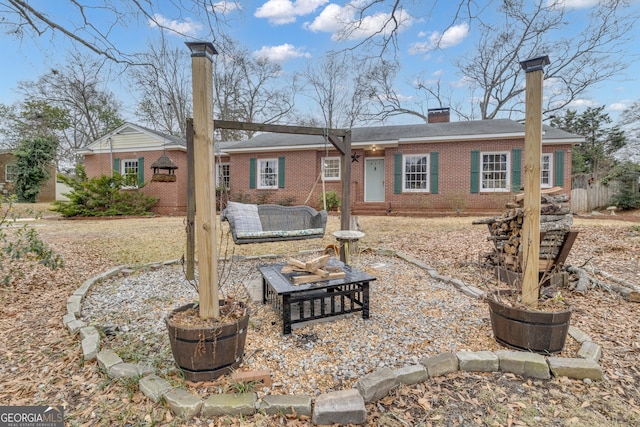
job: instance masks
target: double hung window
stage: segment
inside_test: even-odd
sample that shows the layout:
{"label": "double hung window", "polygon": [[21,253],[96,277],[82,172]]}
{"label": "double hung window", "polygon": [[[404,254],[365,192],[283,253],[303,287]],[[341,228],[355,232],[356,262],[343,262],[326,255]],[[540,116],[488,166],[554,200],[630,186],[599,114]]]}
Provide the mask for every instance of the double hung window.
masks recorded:
{"label": "double hung window", "polygon": [[278,159],[258,159],[258,189],[278,189]]}
{"label": "double hung window", "polygon": [[405,155],[403,158],[403,192],[429,192],[429,154],[421,154],[419,155]]}

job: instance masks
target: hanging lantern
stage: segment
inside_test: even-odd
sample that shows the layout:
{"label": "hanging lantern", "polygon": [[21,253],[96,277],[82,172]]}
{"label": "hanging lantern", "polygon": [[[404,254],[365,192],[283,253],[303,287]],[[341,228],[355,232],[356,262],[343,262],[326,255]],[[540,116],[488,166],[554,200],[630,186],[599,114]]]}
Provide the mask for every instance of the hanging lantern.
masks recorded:
{"label": "hanging lantern", "polygon": [[163,154],[151,165],[151,169],[153,169],[153,176],[151,180],[153,182],[176,182],[176,176],[174,172],[178,167],[167,156]]}

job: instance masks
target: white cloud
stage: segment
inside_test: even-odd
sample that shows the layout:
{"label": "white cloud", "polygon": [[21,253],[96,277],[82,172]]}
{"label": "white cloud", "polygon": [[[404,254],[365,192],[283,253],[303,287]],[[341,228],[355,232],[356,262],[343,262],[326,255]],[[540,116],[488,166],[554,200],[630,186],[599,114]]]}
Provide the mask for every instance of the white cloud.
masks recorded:
{"label": "white cloud", "polygon": [[462,78],[458,80],[451,83],[451,86],[455,88],[462,88],[467,87],[473,84],[473,80],[469,77],[467,76],[463,76]]}
{"label": "white cloud", "polygon": [[241,4],[237,1],[230,1],[225,0],[217,2],[212,4],[212,9],[213,7],[214,12],[224,14],[232,12],[236,10],[241,10],[242,8]]}
{"label": "white cloud", "polygon": [[[378,12],[371,15],[360,17],[356,17],[357,9],[357,1],[343,6],[331,3],[311,22],[304,23],[304,28],[314,32],[323,32],[332,33],[332,40],[336,41],[351,40],[357,40],[372,36],[376,34],[387,35],[394,29],[395,24],[393,20],[390,20],[391,14],[382,12]],[[414,22],[414,18],[402,9],[395,11],[395,20],[399,29],[403,30],[409,27]]]}
{"label": "white cloud", "polygon": [[170,30],[183,35],[194,36],[198,33],[203,26],[199,23],[194,22],[188,19],[182,22],[175,20],[171,20],[166,18],[160,14],[154,14],[153,18],[150,18],[148,21],[149,26],[153,28],[158,27],[166,28]]}
{"label": "white cloud", "polygon": [[302,48],[298,48],[290,44],[286,43],[278,46],[264,46],[259,50],[252,52],[255,57],[263,58],[265,57],[276,63],[282,63],[292,59],[303,57],[306,58],[310,58],[312,54],[305,52]]}
{"label": "white cloud", "polygon": [[328,2],[329,0],[269,0],[258,8],[254,15],[258,18],[266,18],[272,25],[282,25],[295,22],[298,16],[303,16],[312,13],[319,7]]}
{"label": "white cloud", "polygon": [[573,108],[579,109],[591,107],[595,107],[599,105],[598,103],[592,100],[586,99],[575,99],[570,102],[570,103],[568,107]]}
{"label": "white cloud", "polygon": [[607,109],[613,111],[624,111],[629,108],[630,104],[631,104],[630,101],[624,100],[622,101],[610,104]]}
{"label": "white cloud", "polygon": [[399,102],[411,102],[414,100],[414,96],[411,96],[403,95],[399,93],[397,93],[396,96]]}
{"label": "white cloud", "polygon": [[599,5],[600,0],[547,0],[547,7],[552,7],[558,9],[581,9],[588,8]]}
{"label": "white cloud", "polygon": [[468,36],[470,28],[468,23],[462,23],[462,24],[450,27],[442,33],[436,31],[431,33],[426,41],[413,43],[410,47],[409,52],[412,54],[428,52],[437,48],[443,49],[458,45]]}

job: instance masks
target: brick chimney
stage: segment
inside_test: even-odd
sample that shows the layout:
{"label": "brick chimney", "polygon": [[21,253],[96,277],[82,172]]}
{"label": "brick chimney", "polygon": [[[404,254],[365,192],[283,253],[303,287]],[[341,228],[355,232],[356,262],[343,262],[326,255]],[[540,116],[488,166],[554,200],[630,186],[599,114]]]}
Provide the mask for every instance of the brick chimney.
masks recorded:
{"label": "brick chimney", "polygon": [[443,107],[441,108],[428,109],[428,123],[448,123],[450,120],[450,107]]}

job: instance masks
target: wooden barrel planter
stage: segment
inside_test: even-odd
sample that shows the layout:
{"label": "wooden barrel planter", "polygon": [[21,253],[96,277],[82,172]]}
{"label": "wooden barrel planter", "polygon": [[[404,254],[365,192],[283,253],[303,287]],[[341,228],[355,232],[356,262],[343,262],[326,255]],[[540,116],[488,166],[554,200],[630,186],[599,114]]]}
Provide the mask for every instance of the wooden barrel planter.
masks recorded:
{"label": "wooden barrel planter", "polygon": [[[547,312],[532,311],[508,306],[490,297],[486,299],[489,305],[491,322],[495,338],[499,343],[512,348],[546,354],[561,352],[564,346],[570,323],[571,310]],[[511,295],[517,291],[496,291],[500,295]]]}
{"label": "wooden barrel planter", "polygon": [[209,328],[197,327],[189,327],[176,324],[171,316],[175,313],[188,310],[194,304],[188,304],[174,310],[165,320],[167,326],[172,352],[177,365],[184,374],[186,380],[196,382],[213,380],[238,368],[243,359],[249,316],[249,310],[245,308],[245,315],[234,322],[218,324]]}

